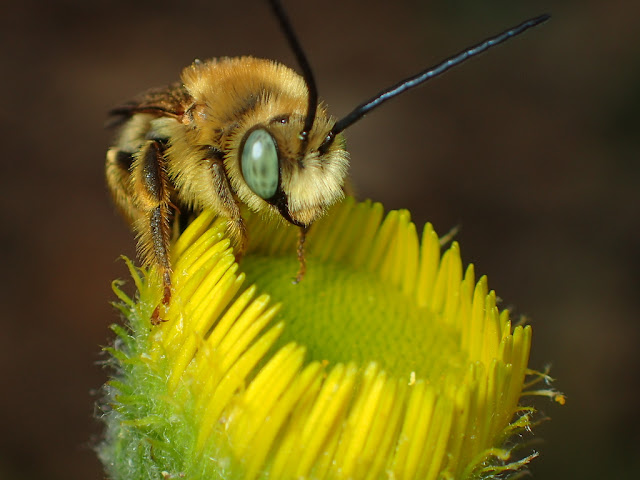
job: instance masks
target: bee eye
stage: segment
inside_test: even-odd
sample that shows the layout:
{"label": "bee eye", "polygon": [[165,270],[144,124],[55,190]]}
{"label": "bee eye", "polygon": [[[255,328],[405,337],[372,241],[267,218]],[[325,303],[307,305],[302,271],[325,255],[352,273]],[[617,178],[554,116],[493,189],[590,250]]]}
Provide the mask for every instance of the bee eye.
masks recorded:
{"label": "bee eye", "polygon": [[265,130],[258,129],[251,132],[246,139],[244,143],[241,155],[241,163],[242,173],[247,184],[252,191],[265,200],[272,198],[276,193],[279,181],[279,164],[275,141],[271,135]]}

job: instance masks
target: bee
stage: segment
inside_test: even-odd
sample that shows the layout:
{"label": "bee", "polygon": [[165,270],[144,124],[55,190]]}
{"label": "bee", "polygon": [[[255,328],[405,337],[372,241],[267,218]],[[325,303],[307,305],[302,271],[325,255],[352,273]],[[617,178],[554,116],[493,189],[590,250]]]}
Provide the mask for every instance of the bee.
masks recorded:
{"label": "bee", "polygon": [[[238,257],[246,250],[249,235],[242,217],[241,204],[256,212],[268,212],[299,228],[298,255],[300,266],[296,279],[300,282],[305,272],[304,241],[308,229],[329,207],[343,198],[349,163],[343,131],[386,101],[547,20],[549,15],[538,16],[479,43],[380,92],[338,120],[330,115],[325,104],[320,102],[311,67],[284,11],[277,0],[269,0],[270,4],[302,71],[302,75],[278,62],[250,57],[222,57],[204,61],[197,60],[182,71],[181,81],[163,88],[153,89],[111,111],[112,123],[119,126],[118,138],[106,154],[106,179],[114,201],[137,235],[138,254],[144,265],[159,267],[163,281],[162,305],[169,305],[171,298],[171,275],[170,242],[177,223],[202,210],[211,209],[227,220],[227,229]],[[159,304],[151,317],[154,324],[160,321]]]}

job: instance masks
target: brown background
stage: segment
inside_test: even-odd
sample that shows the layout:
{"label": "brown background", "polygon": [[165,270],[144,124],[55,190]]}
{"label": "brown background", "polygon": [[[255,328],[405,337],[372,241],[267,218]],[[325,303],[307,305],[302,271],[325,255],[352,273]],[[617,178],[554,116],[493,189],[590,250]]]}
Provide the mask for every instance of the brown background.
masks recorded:
{"label": "brown background", "polygon": [[[419,225],[430,219],[441,234],[459,223],[464,262],[474,262],[509,306],[530,317],[534,327],[533,368],[552,364],[558,387],[569,396],[566,407],[545,404],[545,412],[554,418],[536,431],[542,456],[531,465],[536,478],[632,478],[640,472],[638,385],[640,150],[640,44],[638,30],[640,3],[624,1],[409,1],[397,2],[341,0],[287,2],[287,7],[313,64],[322,95],[338,117],[382,87],[525,18],[549,10],[555,15],[550,23],[379,109],[347,132],[353,159],[352,174],[360,196],[382,200],[388,208],[409,207]],[[99,352],[110,336],[107,326],[118,318],[111,306],[110,280],[127,276],[119,254],[133,255],[133,239],[107,198],[103,177],[103,157],[112,135],[102,128],[107,109],[143,90],[175,80],[181,68],[196,58],[249,53],[293,63],[292,56],[263,2],[74,1],[38,2],[26,0],[0,4],[1,227],[0,328],[0,479],[100,479],[103,473],[90,447],[100,429],[92,418],[95,389],[104,381]]]}

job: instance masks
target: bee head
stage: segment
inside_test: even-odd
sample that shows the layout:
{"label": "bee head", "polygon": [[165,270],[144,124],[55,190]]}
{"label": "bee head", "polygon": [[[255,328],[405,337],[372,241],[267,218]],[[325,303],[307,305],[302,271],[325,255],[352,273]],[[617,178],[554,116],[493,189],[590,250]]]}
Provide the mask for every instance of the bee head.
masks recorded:
{"label": "bee head", "polygon": [[[519,35],[525,31],[548,20],[549,14],[535,17],[464,50],[440,63],[419,72],[383,90],[355,108],[338,122],[329,119],[322,105],[318,105],[318,92],[311,67],[289,20],[278,0],[268,0],[298,62],[306,88],[306,109],[303,113],[275,116],[267,123],[259,124],[246,132],[239,149],[242,174],[247,187],[257,196],[274,206],[285,219],[298,226],[309,226],[330,205],[342,197],[344,180],[348,164],[348,155],[345,150],[341,132],[387,101],[440,75],[448,70],[489,49]],[[244,199],[251,207],[251,202]]]}
{"label": "bee head", "polygon": [[348,168],[348,157],[342,135],[329,143],[325,142],[334,122],[321,106],[312,127],[305,136],[300,135],[307,116],[301,113],[276,115],[266,122],[259,123],[246,130],[238,147],[237,162],[233,162],[238,168],[238,174],[231,176],[236,191],[242,200],[254,210],[259,211],[264,202],[268,203],[287,221],[298,226],[308,226],[324,213],[327,208],[343,197],[343,187]]}

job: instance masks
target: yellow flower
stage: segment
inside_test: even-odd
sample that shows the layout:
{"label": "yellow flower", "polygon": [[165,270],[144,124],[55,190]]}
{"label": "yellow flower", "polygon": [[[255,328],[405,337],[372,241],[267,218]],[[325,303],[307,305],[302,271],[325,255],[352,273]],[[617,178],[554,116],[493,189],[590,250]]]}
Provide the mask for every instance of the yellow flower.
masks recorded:
{"label": "yellow flower", "polygon": [[114,285],[130,329],[114,326],[119,339],[111,350],[118,370],[107,386],[106,439],[98,450],[110,476],[115,479],[170,478],[205,479],[441,479],[491,478],[499,473],[518,470],[536,455],[514,456],[514,435],[532,427],[534,409],[520,404],[524,389],[533,394],[561,397],[551,390],[532,391],[524,382],[528,374],[539,380],[545,376],[528,370],[531,326],[512,326],[508,311],[500,311],[485,276],[476,281],[473,265],[463,270],[457,242],[440,256],[441,242],[428,223],[420,241],[407,211],[392,211],[384,218],[382,205],[348,199],[312,228],[307,241],[307,274],[301,283],[292,282],[298,267],[295,252],[296,230],[253,216],[249,217],[250,249],[238,267],[225,232],[225,222],[206,211],[192,223],[172,247],[175,293],[162,325],[150,326],[149,318],[160,297],[161,282],[155,272],[142,272],[130,266],[139,293],[134,301]]}

